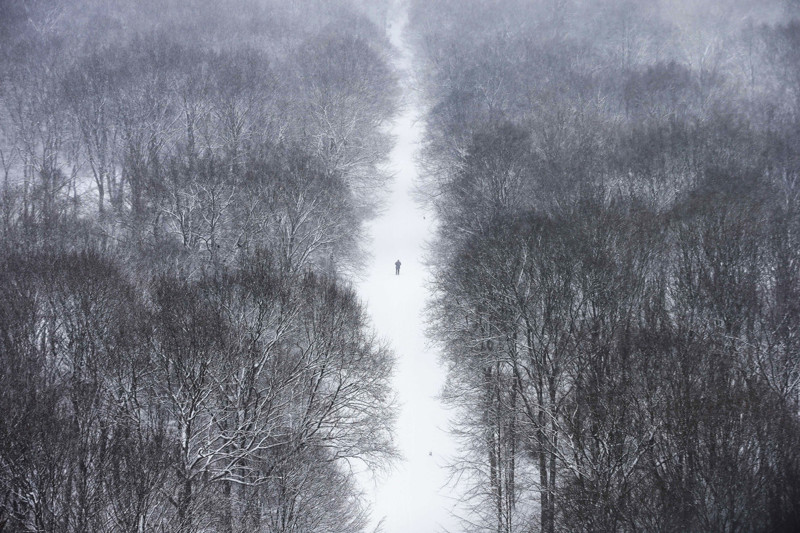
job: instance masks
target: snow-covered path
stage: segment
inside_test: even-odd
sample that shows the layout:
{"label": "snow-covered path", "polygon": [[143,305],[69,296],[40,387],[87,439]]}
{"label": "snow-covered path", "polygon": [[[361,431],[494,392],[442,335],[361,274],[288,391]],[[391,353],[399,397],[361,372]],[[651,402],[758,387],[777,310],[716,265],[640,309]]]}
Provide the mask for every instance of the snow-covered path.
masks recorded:
{"label": "snow-covered path", "polygon": [[[447,487],[448,471],[445,466],[456,449],[448,432],[448,414],[437,398],[446,376],[434,351],[425,346],[423,309],[427,295],[425,285],[426,273],[423,266],[424,244],[434,231],[431,219],[414,201],[411,194],[417,174],[415,163],[422,127],[420,119],[422,111],[411,87],[411,49],[401,40],[405,20],[395,20],[390,30],[392,42],[402,53],[398,61],[407,103],[391,128],[397,142],[390,156],[390,168],[395,178],[387,209],[371,226],[373,261],[368,267],[367,276],[358,286],[359,293],[367,305],[378,333],[390,342],[397,356],[397,364],[393,384],[401,406],[396,443],[403,457],[394,472],[374,486],[364,487],[372,496],[374,522],[384,518],[383,533],[432,533],[445,530],[458,531],[451,512],[454,502]],[[395,275],[394,262],[399,259],[402,263],[400,275]]]}

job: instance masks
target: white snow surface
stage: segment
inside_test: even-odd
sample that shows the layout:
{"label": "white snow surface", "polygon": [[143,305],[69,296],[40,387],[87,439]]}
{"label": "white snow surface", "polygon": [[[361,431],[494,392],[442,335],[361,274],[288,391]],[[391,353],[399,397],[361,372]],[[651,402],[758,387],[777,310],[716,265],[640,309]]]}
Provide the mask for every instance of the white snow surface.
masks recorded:
{"label": "white snow surface", "polygon": [[[395,177],[386,210],[370,225],[372,260],[365,278],[356,286],[360,296],[367,306],[377,332],[391,344],[397,358],[393,385],[401,408],[396,428],[396,443],[403,457],[391,473],[373,481],[366,481],[364,489],[372,503],[373,528],[382,519],[382,533],[433,533],[443,531],[459,531],[453,512],[456,502],[450,486],[448,465],[456,451],[455,443],[449,433],[449,413],[438,399],[445,379],[445,369],[440,365],[437,352],[426,343],[423,311],[428,293],[426,287],[427,272],[423,264],[426,239],[433,235],[434,220],[411,198],[418,172],[415,162],[422,132],[422,108],[415,97],[411,82],[412,52],[401,36],[406,22],[395,17],[389,31],[394,46],[401,51],[398,65],[407,99],[403,109],[390,128],[397,141],[390,157],[390,169]],[[402,264],[400,274],[395,276],[394,262],[399,259]]]}

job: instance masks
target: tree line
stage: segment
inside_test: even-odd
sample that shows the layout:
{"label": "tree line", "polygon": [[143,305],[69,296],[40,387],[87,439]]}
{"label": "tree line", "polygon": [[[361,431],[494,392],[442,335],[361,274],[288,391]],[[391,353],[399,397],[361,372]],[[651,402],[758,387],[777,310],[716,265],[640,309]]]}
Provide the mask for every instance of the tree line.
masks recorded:
{"label": "tree line", "polygon": [[453,430],[463,454],[453,466],[464,488],[464,530],[501,532],[542,531],[794,531],[800,523],[800,307],[800,244],[798,50],[800,27],[796,3],[724,1],[700,5],[668,0],[650,3],[579,0],[509,2],[412,2],[411,23],[413,43],[423,63],[417,72],[427,101],[424,192],[438,216],[431,334],[440,342],[450,374],[444,397],[459,413]]}
{"label": "tree line", "polygon": [[181,531],[351,532],[365,530],[369,517],[354,473],[383,468],[396,454],[391,438],[394,409],[389,383],[394,356],[376,336],[347,278],[362,265],[361,228],[379,206],[385,175],[379,170],[391,144],[383,127],[397,109],[398,90],[383,29],[387,6],[381,3],[304,1],[298,2],[124,2],[9,0],[0,3],[0,158],[3,176],[0,214],[0,531]]}

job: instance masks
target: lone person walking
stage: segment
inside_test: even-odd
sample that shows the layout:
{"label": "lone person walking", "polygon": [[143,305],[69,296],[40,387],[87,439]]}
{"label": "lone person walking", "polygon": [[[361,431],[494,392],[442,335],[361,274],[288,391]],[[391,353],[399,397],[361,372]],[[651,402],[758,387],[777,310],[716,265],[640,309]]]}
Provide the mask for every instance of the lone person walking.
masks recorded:
{"label": "lone person walking", "polygon": [[395,262],[395,269],[396,275],[399,275],[400,271],[401,263],[399,259]]}

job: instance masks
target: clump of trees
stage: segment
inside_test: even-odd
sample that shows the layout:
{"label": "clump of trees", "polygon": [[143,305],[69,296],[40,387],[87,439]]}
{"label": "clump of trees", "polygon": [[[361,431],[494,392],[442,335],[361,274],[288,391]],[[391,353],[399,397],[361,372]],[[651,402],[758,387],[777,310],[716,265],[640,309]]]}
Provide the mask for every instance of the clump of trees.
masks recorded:
{"label": "clump of trees", "polygon": [[424,188],[441,222],[436,248],[432,334],[441,342],[450,374],[445,396],[460,412],[454,432],[463,443],[457,478],[465,482],[464,528],[477,531],[794,531],[800,524],[800,343],[800,241],[797,73],[796,6],[774,2],[725,2],[701,7],[667,0],[651,3],[582,1],[413,3],[412,38],[424,64],[419,73],[428,102]]}
{"label": "clump of trees", "polygon": [[260,254],[238,269],[207,272],[191,280],[162,275],[150,281],[142,292],[114,262],[92,252],[13,255],[4,258],[2,284],[3,393],[2,446],[3,519],[14,530],[75,531],[213,530],[224,531],[352,531],[364,528],[366,515],[354,494],[353,473],[341,467],[344,460],[360,460],[377,467],[392,456],[390,394],[387,381],[393,358],[370,332],[363,310],[352,291],[326,275],[288,273],[273,259]]}
{"label": "clump of trees", "polygon": [[375,334],[346,277],[361,265],[361,227],[380,204],[381,166],[391,143],[383,127],[396,110],[398,93],[382,28],[386,5],[343,2],[158,2],[153,5],[90,1],[48,2],[3,1],[0,38],[0,343],[0,531],[180,531],[352,532],[365,530],[369,516],[355,479],[355,470],[383,468],[396,455],[391,439],[394,410],[389,380],[394,359]]}
{"label": "clump of trees", "polygon": [[[377,27],[347,3],[306,2],[287,8],[279,3],[262,3],[236,41],[203,31],[206,16],[219,16],[220,26],[240,23],[225,16],[251,4],[198,3],[194,12],[184,13],[185,2],[170,3],[149,15],[133,15],[121,1],[101,8],[90,2],[12,2],[3,54],[2,113],[3,233],[7,240],[34,242],[74,240],[64,227],[86,222],[94,226],[94,234],[131,254],[168,255],[192,256],[195,269],[206,263],[232,264],[240,250],[249,250],[281,234],[314,257],[314,265],[353,269],[358,263],[358,236],[362,222],[373,213],[381,195],[376,194],[386,177],[379,168],[391,144],[382,126],[397,108],[396,79],[388,64],[389,46]],[[327,221],[309,228],[307,210],[330,211]],[[267,27],[277,22],[297,29],[290,38]],[[276,232],[263,218],[267,212],[285,227]],[[258,47],[248,39],[248,29],[259,36]],[[344,32],[344,20],[356,30]],[[184,15],[169,19],[172,9]],[[112,35],[102,32],[110,27],[118,27]],[[323,198],[323,191],[337,198]]]}

